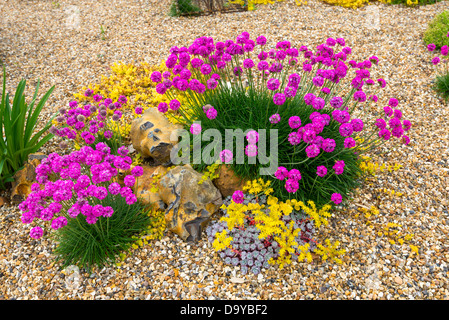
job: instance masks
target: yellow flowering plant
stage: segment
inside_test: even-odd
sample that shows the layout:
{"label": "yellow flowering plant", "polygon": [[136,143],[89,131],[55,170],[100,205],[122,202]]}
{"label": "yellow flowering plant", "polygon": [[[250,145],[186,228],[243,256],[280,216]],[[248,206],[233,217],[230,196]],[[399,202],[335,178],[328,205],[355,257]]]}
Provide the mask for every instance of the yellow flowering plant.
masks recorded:
{"label": "yellow flowering plant", "polygon": [[219,221],[210,225],[206,230],[208,239],[225,263],[233,265],[240,265],[242,274],[250,272],[258,274],[262,268],[267,268],[271,265],[277,265],[281,268],[292,263],[292,260],[312,262],[312,253],[321,255],[324,260],[330,258],[337,262],[341,262],[338,256],[344,253],[345,249],[337,249],[339,242],[331,243],[327,241],[323,244],[318,243],[314,238],[317,229],[322,225],[327,225],[327,219],[330,215],[329,211],[331,207],[327,205],[318,210],[312,200],[306,204],[300,201],[294,200],[281,201],[271,195],[273,191],[269,180],[265,182],[262,178],[247,182],[243,189],[247,192],[237,192],[231,197],[226,198],[221,208],[224,214]]}

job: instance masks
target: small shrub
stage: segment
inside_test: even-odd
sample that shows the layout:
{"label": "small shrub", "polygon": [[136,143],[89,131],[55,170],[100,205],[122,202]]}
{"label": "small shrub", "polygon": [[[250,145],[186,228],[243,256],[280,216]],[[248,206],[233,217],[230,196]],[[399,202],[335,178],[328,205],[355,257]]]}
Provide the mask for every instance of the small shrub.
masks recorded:
{"label": "small shrub", "polygon": [[448,34],[449,30],[449,11],[447,10],[437,15],[430,21],[426,30],[424,34],[423,39],[426,45],[435,44],[436,49],[440,49],[442,46],[447,45],[449,46],[449,39],[446,35]]}
{"label": "small shrub", "polygon": [[201,12],[201,9],[197,6],[192,3],[192,0],[173,0],[173,1],[170,7],[169,16],[176,17],[186,15],[190,15],[195,14]]}
{"label": "small shrub", "polygon": [[39,116],[43,107],[54,89],[53,87],[37,102],[36,100],[40,82],[38,81],[32,101],[29,105],[25,102],[24,90],[26,86],[26,80],[21,80],[17,87],[11,107],[9,97],[9,93],[6,93],[6,72],[3,68],[3,87],[0,107],[0,189],[6,188],[6,185],[13,181],[13,177],[16,172],[20,170],[28,159],[28,155],[37,151],[54,136],[51,133],[45,134],[51,126],[51,119],[37,132],[35,132]]}

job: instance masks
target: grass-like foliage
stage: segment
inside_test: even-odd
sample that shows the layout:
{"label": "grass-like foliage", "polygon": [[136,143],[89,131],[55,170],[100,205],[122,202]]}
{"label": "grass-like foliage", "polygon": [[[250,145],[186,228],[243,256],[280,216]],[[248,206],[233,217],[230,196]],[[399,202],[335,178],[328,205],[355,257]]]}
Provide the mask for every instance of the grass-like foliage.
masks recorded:
{"label": "grass-like foliage", "polygon": [[29,154],[34,153],[54,136],[50,133],[46,134],[47,130],[51,127],[51,119],[37,132],[35,132],[39,116],[54,87],[50,88],[41,99],[37,102],[37,95],[39,87],[39,81],[38,81],[34,95],[30,104],[25,103],[25,94],[26,80],[21,80],[16,89],[12,104],[10,104],[9,93],[6,93],[6,72],[3,68],[3,83],[0,108],[0,189],[6,188],[6,185],[13,181],[14,174],[21,169],[27,160]]}
{"label": "grass-like foliage", "polygon": [[435,81],[433,88],[438,95],[439,96],[447,102],[449,101],[449,72],[446,72],[446,73],[439,75],[436,76]]}
{"label": "grass-like foliage", "polygon": [[[226,88],[216,90],[209,96],[207,101],[217,110],[217,117],[213,120],[209,119],[203,111],[195,115],[201,124],[203,132],[209,129],[218,129],[225,138],[226,129],[241,129],[243,133],[252,130],[266,129],[267,157],[274,156],[269,153],[270,129],[277,129],[278,153],[277,151],[278,165],[284,167],[288,170],[295,169],[301,171],[300,189],[295,193],[289,193],[284,187],[285,181],[278,180],[275,176],[268,176],[263,178],[271,181],[274,190],[274,196],[284,200],[289,199],[295,199],[305,202],[311,200],[320,206],[328,203],[333,193],[347,194],[358,186],[358,178],[362,172],[359,166],[360,159],[353,149],[344,147],[345,138],[339,134],[339,122],[333,121],[323,128],[322,137],[334,139],[336,143],[336,148],[333,153],[322,152],[319,157],[308,160],[305,149],[308,144],[303,141],[300,145],[293,146],[287,141],[292,129],[286,120],[275,125],[270,123],[269,116],[276,113],[280,114],[281,119],[288,119],[294,116],[298,116],[303,120],[302,125],[311,124],[310,116],[317,110],[310,106],[305,104],[303,96],[297,95],[286,105],[280,108],[274,103],[271,95],[267,91],[252,95],[246,94],[247,90],[237,87],[232,90]],[[249,157],[245,156],[245,164],[239,164],[235,161],[230,165],[238,176],[249,180],[257,179],[260,173],[260,169],[269,166],[256,159],[254,164],[249,161]],[[318,177],[316,173],[318,165],[332,168],[336,160],[343,160],[345,164],[345,171],[341,175],[330,174],[323,178]],[[237,157],[240,151],[243,155],[243,150],[237,150],[237,138],[234,138],[232,153]],[[205,163],[194,166],[200,171],[205,170]],[[331,117],[331,110],[327,109],[320,113],[327,113]],[[192,110],[201,110],[201,106],[195,106]],[[203,150],[208,146],[203,143]],[[224,142],[222,148],[225,148]]]}
{"label": "grass-like foliage", "polygon": [[84,268],[88,270],[95,266],[100,268],[116,263],[120,253],[124,252],[129,249],[136,240],[136,236],[147,230],[151,223],[152,219],[148,214],[148,209],[143,206],[139,201],[131,205],[127,204],[125,198],[118,196],[109,195],[104,199],[100,201],[103,206],[109,206],[113,208],[114,213],[110,218],[100,216],[96,224],[88,224],[84,216],[80,215],[74,219],[70,219],[65,227],[60,229],[54,234],[58,244],[54,252],[58,256],[57,260],[62,262],[63,268],[73,264]]}

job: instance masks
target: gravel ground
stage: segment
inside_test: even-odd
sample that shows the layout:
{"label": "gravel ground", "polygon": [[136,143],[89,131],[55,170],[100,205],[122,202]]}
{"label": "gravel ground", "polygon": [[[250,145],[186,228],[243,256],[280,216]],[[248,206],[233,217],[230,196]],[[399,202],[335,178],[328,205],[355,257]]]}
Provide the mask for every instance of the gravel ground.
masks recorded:
{"label": "gravel ground", "polygon": [[[160,63],[172,45],[187,46],[198,36],[211,36],[219,40],[231,38],[246,30],[253,35],[265,34],[272,45],[281,40],[290,39],[294,44],[317,45],[329,37],[344,37],[353,50],[353,60],[364,59],[376,54],[380,59],[379,74],[388,81],[379,106],[390,97],[398,97],[403,112],[414,124],[409,145],[396,148],[379,160],[388,164],[398,162],[404,166],[399,171],[379,173],[357,192],[349,208],[336,211],[327,228],[322,229],[322,237],[338,240],[347,251],[341,265],[330,262],[294,263],[283,270],[269,269],[257,276],[241,275],[237,269],[224,265],[205,240],[193,245],[185,243],[173,234],[167,233],[161,240],[137,250],[119,267],[96,270],[90,275],[81,271],[79,276],[60,270],[52,254],[54,243],[45,239],[37,241],[28,237],[28,226],[21,225],[19,209],[11,204],[0,207],[0,299],[275,299],[449,299],[448,266],[449,260],[448,223],[449,163],[448,106],[436,98],[429,86],[433,77],[429,56],[420,38],[433,15],[449,9],[448,1],[417,8],[377,4],[356,10],[330,6],[315,0],[310,0],[308,5],[297,7],[292,0],[262,7],[255,11],[191,18],[171,18],[167,16],[169,1],[144,0],[84,0],[68,1],[30,0],[26,1],[0,0],[0,58],[7,67],[7,87],[10,93],[22,77],[28,80],[28,96],[32,94],[37,78],[41,79],[41,94],[55,84],[55,90],[41,119],[46,118],[59,107],[67,105],[75,91],[109,73],[109,66],[118,61]],[[400,234],[414,234],[410,242],[419,248],[419,255],[414,254],[408,245],[391,244],[388,237],[378,233],[389,221],[400,224]],[[358,210],[373,204],[379,207],[381,213],[367,221]],[[373,8],[379,12],[378,28],[371,28],[369,10]],[[402,196],[391,196],[381,191],[385,188],[401,192]],[[48,145],[44,151],[50,151],[54,146]]]}

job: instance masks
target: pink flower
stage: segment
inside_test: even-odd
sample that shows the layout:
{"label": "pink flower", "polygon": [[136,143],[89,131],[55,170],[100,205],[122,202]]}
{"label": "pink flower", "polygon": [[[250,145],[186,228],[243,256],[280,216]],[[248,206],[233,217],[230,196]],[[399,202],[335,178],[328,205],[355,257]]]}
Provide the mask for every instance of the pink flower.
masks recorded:
{"label": "pink flower", "polygon": [[193,123],[190,128],[190,131],[193,135],[197,135],[201,133],[201,129],[202,129],[200,124],[198,123]]}
{"label": "pink flower", "polygon": [[327,168],[324,166],[318,166],[317,168],[317,172],[316,172],[318,176],[323,177],[327,174]]}
{"label": "pink flower", "polygon": [[220,152],[220,158],[221,162],[226,163],[227,163],[231,162],[233,158],[233,154],[231,150],[226,149]]}
{"label": "pink flower", "polygon": [[258,132],[254,130],[252,130],[247,133],[246,138],[249,144],[256,144],[258,142],[259,136]]}
{"label": "pink flower", "polygon": [[245,154],[249,157],[253,157],[257,155],[258,154],[257,147],[255,144],[250,144],[245,147]]}
{"label": "pink flower", "polygon": [[288,178],[286,181],[285,186],[286,190],[290,193],[295,193],[299,188],[299,184],[297,180]]}
{"label": "pink flower", "polygon": [[232,198],[232,199],[235,203],[239,204],[243,203],[244,199],[244,195],[242,191],[241,190],[237,190],[233,193]]}
{"label": "pink flower", "polygon": [[283,180],[288,177],[289,173],[289,172],[285,167],[279,166],[275,173],[275,177],[279,180]]}
{"label": "pink flower", "polygon": [[337,193],[333,193],[331,197],[331,201],[332,201],[336,204],[337,204],[341,203],[342,199],[342,198],[341,194]]}

